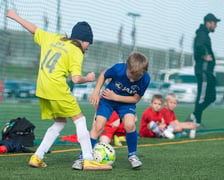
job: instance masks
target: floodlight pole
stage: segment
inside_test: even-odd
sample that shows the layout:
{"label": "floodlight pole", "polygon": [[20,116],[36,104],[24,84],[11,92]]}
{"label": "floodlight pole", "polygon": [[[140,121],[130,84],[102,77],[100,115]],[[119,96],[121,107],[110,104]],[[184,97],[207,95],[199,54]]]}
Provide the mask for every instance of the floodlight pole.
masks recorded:
{"label": "floodlight pole", "polygon": [[[7,28],[7,18],[8,17],[4,16],[4,30],[8,29]],[[4,0],[5,6],[5,15],[6,15],[8,7],[8,5],[7,0]]]}
{"label": "floodlight pole", "polygon": [[135,22],[136,24],[136,19],[137,17],[141,17],[141,15],[136,13],[128,12],[127,15],[128,16],[132,17],[132,30],[131,34],[132,40],[132,50],[134,51],[136,48],[136,27]]}
{"label": "floodlight pole", "polygon": [[60,33],[60,31],[61,25],[60,27],[61,23],[60,10],[60,4],[61,6],[60,2],[61,4],[61,0],[57,0],[57,32]]}

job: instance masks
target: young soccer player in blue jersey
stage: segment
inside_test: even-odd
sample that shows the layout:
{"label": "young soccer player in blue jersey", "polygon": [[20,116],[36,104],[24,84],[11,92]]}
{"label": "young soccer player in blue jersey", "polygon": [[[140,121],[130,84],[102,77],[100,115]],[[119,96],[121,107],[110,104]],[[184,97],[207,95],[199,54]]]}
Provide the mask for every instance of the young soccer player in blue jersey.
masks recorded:
{"label": "young soccer player in blue jersey", "polygon": [[102,165],[92,159],[92,149],[88,131],[87,129],[85,116],[81,112],[79,105],[75,98],[71,95],[69,87],[66,82],[66,77],[70,75],[72,76],[72,81],[76,84],[80,84],[95,81],[95,72],[89,73],[85,76],[81,76],[83,57],[85,52],[93,41],[93,34],[90,25],[86,22],[80,22],[75,25],[72,30],[71,37],[61,36],[58,34],[49,33],[42,30],[30,22],[22,18],[13,10],[9,9],[7,12],[6,16],[14,20],[20,24],[31,33],[34,34],[34,41],[41,46],[41,54],[38,74],[36,94],[39,100],[42,114],[42,119],[54,119],[54,124],[50,127],[48,129],[40,145],[33,156],[30,158],[29,165],[33,167],[44,167],[48,166],[43,161],[45,153],[47,153],[54,142],[66,125],[67,121],[65,117],[69,117],[75,123],[77,135],[81,146],[84,162],[84,170],[111,170],[112,166]]}
{"label": "young soccer player in blue jersey", "polygon": [[[122,119],[126,133],[126,141],[128,148],[128,160],[131,165],[134,169],[142,166],[142,163],[137,156],[137,135],[135,121],[136,105],[140,100],[149,84],[150,80],[149,74],[147,73],[148,69],[148,60],[146,56],[142,54],[137,52],[133,52],[127,59],[126,63],[120,63],[116,64],[102,73],[99,77],[95,88],[93,93],[90,98],[90,102],[94,105],[99,104],[96,114],[96,123],[94,123],[92,128],[90,132],[91,141],[93,146],[95,145],[98,137],[102,132],[107,121],[110,117],[113,111],[116,111],[119,115],[120,119]],[[102,91],[102,99],[99,98],[100,89],[101,89],[106,79],[111,78],[111,80],[106,87],[106,89]]]}

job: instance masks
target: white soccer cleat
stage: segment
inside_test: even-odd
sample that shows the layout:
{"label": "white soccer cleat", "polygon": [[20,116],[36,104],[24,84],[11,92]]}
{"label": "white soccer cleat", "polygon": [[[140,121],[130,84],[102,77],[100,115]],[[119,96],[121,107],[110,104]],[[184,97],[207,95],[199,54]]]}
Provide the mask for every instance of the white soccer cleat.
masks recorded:
{"label": "white soccer cleat", "polygon": [[195,123],[197,123],[197,120],[194,114],[192,112],[190,115],[190,120]]}
{"label": "white soccer cleat", "polygon": [[175,135],[173,133],[166,129],[166,131],[165,129],[163,133],[166,138],[170,139],[174,139],[175,137]]}
{"label": "white soccer cleat", "polygon": [[82,170],[83,168],[83,159],[77,159],[72,166],[73,169],[78,170]]}
{"label": "white soccer cleat", "polygon": [[128,160],[133,169],[134,169],[138,168],[142,166],[142,163],[136,155],[133,155],[129,157]]}

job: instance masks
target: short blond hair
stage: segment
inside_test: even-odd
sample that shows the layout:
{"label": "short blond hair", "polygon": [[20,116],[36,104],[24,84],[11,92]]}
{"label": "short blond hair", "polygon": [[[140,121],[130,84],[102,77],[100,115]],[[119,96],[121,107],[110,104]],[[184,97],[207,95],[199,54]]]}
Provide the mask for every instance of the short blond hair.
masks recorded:
{"label": "short blond hair", "polygon": [[173,99],[171,100],[176,99],[174,100],[178,101],[178,98],[176,94],[172,93],[168,93],[165,98],[166,101],[170,100]]}
{"label": "short blond hair", "polygon": [[138,52],[133,52],[128,58],[126,62],[127,68],[130,72],[131,74],[135,74],[137,77],[139,74],[143,74],[148,71],[148,61],[147,57],[143,54]]}

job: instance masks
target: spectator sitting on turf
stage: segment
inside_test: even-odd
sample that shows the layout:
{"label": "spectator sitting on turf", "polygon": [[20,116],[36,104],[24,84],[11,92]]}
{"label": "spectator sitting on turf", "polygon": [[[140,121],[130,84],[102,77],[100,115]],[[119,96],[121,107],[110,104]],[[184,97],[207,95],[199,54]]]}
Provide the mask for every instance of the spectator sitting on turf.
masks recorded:
{"label": "spectator sitting on turf", "polygon": [[[114,111],[109,119],[106,124],[103,131],[99,137],[99,142],[102,142],[110,144],[112,143],[112,139],[114,139],[114,145],[117,146],[122,146],[121,140],[122,141],[126,141],[124,125],[123,122],[120,122],[120,119],[117,113]],[[95,123],[95,115],[94,118],[94,122],[92,123]]]}
{"label": "spectator sitting on turf", "polygon": [[[99,140],[99,142],[104,142],[110,144],[112,143],[112,139],[114,139],[114,145],[117,146],[122,146],[121,140],[122,141],[126,141],[125,131],[124,127],[124,123],[119,121],[121,120],[115,110],[111,115],[110,119],[107,122],[102,133],[101,134]],[[137,122],[137,117],[136,115],[135,122]]]}
{"label": "spectator sitting on turf", "polygon": [[192,122],[179,122],[176,117],[174,111],[174,110],[176,107],[178,102],[178,98],[175,94],[171,93],[170,93],[166,95],[165,102],[165,106],[161,111],[162,114],[164,118],[165,122],[167,126],[172,125],[174,128],[174,132],[176,135],[176,137],[184,137],[185,135],[184,130],[186,129],[191,130],[195,130],[197,126],[197,124]]}
{"label": "spectator sitting on turf", "polygon": [[[103,131],[101,135],[100,134],[99,142],[102,142],[110,144],[112,143],[112,139],[114,139],[114,145],[117,146],[122,146],[121,140],[122,141],[126,141],[124,125],[123,122],[120,122],[120,119],[117,113],[114,111],[111,116],[107,122]],[[67,141],[75,143],[78,143],[77,135],[76,134],[74,135],[65,136],[60,140],[63,141]],[[94,114],[94,118],[93,123],[95,123],[95,118],[96,116]],[[137,122],[137,119],[136,120]]]}
{"label": "spectator sitting on turf", "polygon": [[142,116],[140,126],[139,132],[141,137],[165,137],[171,139],[175,138],[174,137],[173,133],[174,129],[175,128],[171,125],[167,127],[165,123],[162,115],[160,111],[163,105],[163,98],[161,95],[157,94],[153,96],[150,105],[150,107],[145,110]]}

